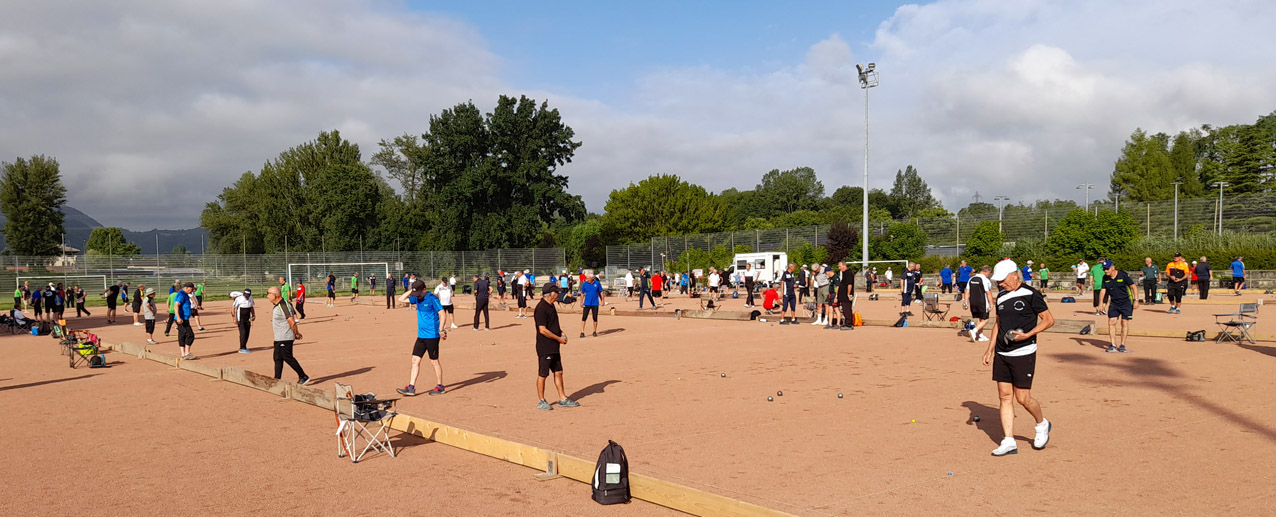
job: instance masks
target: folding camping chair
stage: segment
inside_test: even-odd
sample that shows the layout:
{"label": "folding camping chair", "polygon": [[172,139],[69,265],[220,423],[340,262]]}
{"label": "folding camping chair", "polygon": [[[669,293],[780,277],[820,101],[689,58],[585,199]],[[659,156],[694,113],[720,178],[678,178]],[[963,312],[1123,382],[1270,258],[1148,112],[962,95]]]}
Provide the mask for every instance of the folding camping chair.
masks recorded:
{"label": "folding camping chair", "polygon": [[74,369],[81,365],[87,365],[91,368],[101,368],[106,366],[105,357],[99,346],[99,338],[95,335],[89,334],[87,339],[81,341],[75,338],[74,335],[68,335],[68,339],[64,339],[63,342],[68,354],[70,368]]}
{"label": "folding camping chair", "polygon": [[15,309],[10,311],[9,315],[5,323],[8,329],[11,334],[29,334],[31,330],[33,320],[27,319],[21,310]]}
{"label": "folding camping chair", "polygon": [[[335,382],[335,400],[334,409],[338,426],[336,434],[338,439],[338,458],[349,456],[355,464],[370,450],[379,450],[395,457],[394,451],[389,439],[390,422],[397,414],[396,403],[399,398],[377,399],[375,394],[354,394],[351,386]],[[360,438],[365,441],[364,447],[356,452]],[[368,428],[369,425],[377,426],[375,431]]]}
{"label": "folding camping chair", "polygon": [[946,319],[952,303],[940,303],[938,293],[924,295],[924,321],[942,321]]}
{"label": "folding camping chair", "polygon": [[1256,344],[1255,340],[1249,335],[1249,329],[1257,323],[1258,303],[1253,303],[1239,304],[1239,312],[1226,314],[1215,314],[1216,322],[1221,332],[1215,342],[1231,341],[1239,343],[1245,341]]}

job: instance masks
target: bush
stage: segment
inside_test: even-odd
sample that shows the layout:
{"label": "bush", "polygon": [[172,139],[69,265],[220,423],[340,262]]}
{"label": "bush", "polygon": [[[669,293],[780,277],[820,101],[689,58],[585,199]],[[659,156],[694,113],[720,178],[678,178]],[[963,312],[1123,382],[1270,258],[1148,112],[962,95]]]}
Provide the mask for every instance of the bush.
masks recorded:
{"label": "bush", "polygon": [[917,261],[924,257],[927,236],[916,223],[894,223],[889,228],[887,234],[874,240],[873,253],[875,260],[908,260]]}

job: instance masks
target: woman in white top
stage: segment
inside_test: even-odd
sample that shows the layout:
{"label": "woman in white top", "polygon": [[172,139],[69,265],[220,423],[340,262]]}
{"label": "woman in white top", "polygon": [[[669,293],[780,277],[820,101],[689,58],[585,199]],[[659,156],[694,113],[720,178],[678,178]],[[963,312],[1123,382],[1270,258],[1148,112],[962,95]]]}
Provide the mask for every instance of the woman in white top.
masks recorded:
{"label": "woman in white top", "polygon": [[454,292],[453,288],[445,277],[434,290],[434,294],[438,297],[443,308],[446,313],[444,319],[443,324],[451,324],[451,328],[458,328],[454,321],[454,308],[452,299]]}

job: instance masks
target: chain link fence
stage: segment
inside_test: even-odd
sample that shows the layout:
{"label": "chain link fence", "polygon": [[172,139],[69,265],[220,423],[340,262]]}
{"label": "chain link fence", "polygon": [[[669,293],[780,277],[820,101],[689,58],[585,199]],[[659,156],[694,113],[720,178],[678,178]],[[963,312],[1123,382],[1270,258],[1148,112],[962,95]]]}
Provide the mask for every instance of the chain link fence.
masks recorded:
{"label": "chain link fence", "polygon": [[[566,266],[565,251],[561,248],[505,249],[479,251],[442,251],[287,253],[259,255],[179,254],[143,255],[128,257],[89,255],[54,257],[0,256],[5,266],[0,274],[0,285],[16,286],[21,277],[38,277],[44,282],[65,280],[90,285],[102,282],[98,276],[106,276],[106,282],[126,281],[156,286],[166,286],[174,280],[232,284],[240,287],[273,283],[279,276],[287,276],[288,264],[361,263],[366,265],[310,266],[304,275],[313,282],[332,273],[339,279],[342,288],[348,288],[349,278],[355,272],[364,280],[372,273],[381,281],[387,267],[365,263],[385,263],[397,279],[409,271],[427,279],[456,276],[459,282],[468,283],[471,275],[486,272],[495,275],[497,271],[529,270],[538,275],[561,272]],[[306,269],[294,267],[293,276],[301,276]]]}
{"label": "chain link fence", "polygon": [[[1089,211],[1113,210],[1128,214],[1138,222],[1143,235],[1151,237],[1186,236],[1190,231],[1217,232],[1270,233],[1276,230],[1276,193],[1264,193],[1220,198],[1180,198],[1177,204],[1172,200],[1142,203],[1091,202]],[[720,245],[732,250],[738,245],[747,245],[754,251],[791,251],[807,243],[817,246],[827,244],[828,225],[655,237],[648,242],[607,246],[607,270],[613,272],[642,267],[663,269],[660,265],[678,259],[685,250],[694,249],[707,252]],[[965,241],[978,224],[987,221],[998,222],[1005,242],[1046,239],[1054,228],[1075,208],[1014,205],[1006,205],[1000,213],[972,214],[939,218],[920,218],[913,220],[927,236],[928,254],[954,256],[964,249]],[[884,235],[891,225],[901,221],[869,221],[869,236]],[[858,231],[862,226],[856,221],[850,225]]]}

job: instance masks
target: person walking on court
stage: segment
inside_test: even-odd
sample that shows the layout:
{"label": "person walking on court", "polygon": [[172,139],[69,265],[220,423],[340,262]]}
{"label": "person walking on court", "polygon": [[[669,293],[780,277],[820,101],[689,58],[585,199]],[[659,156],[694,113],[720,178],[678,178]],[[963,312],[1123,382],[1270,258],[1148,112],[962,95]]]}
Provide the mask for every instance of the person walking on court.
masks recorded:
{"label": "person walking on court", "polygon": [[829,288],[830,280],[821,265],[817,263],[811,266],[812,272],[812,282],[814,285],[814,301],[817,305],[817,314],[812,326],[822,326],[828,324]]}
{"label": "person walking on court", "polygon": [[991,452],[994,457],[1018,453],[1013,431],[1014,407],[1015,400],[1030,413],[1036,423],[1032,448],[1040,450],[1048,444],[1052,423],[1044,418],[1040,404],[1032,395],[1036,358],[1036,336],[1054,325],[1055,321],[1041,293],[1019,279],[1020,272],[1014,261],[1007,259],[996,263],[991,279],[1002,289],[996,300],[997,318],[993,328],[994,340],[990,342],[983,356],[983,365],[992,365],[992,378],[997,383],[1003,438],[999,446]]}
{"label": "person walking on court", "polygon": [[247,345],[249,340],[252,323],[255,319],[255,304],[252,298],[250,289],[246,289],[242,292],[232,292],[229,296],[233,299],[232,308],[232,320],[237,326],[239,334],[239,348],[238,353],[247,354],[251,352]]}
{"label": "person walking on court", "polygon": [[359,294],[359,283],[358,273],[353,273],[350,282],[352,295],[351,300],[352,304],[356,302],[358,298]]}
{"label": "person walking on court", "polygon": [[331,272],[327,278],[327,299],[328,297],[327,307],[335,307],[335,287],[336,277]]}
{"label": "person walking on court", "polygon": [[640,267],[637,275],[639,306],[638,311],[643,309],[644,299],[649,299],[652,310],[657,308],[656,303],[651,293],[651,276],[646,272],[644,268]]}
{"label": "person walking on court", "polygon": [[182,359],[191,360],[198,358],[190,352],[194,341],[194,332],[190,320],[195,309],[193,307],[195,301],[193,294],[195,287],[194,283],[187,282],[182,289],[176,292],[174,301],[175,315],[175,321],[178,328],[178,344]]}
{"label": "person walking on court", "polygon": [[969,303],[969,309],[971,313],[971,317],[975,322],[975,326],[968,332],[972,342],[986,342],[990,339],[982,333],[990,318],[991,311],[994,306],[992,291],[992,283],[989,277],[992,268],[988,266],[982,266],[980,272],[972,277],[968,283]]}
{"label": "person walking on court", "polygon": [[139,284],[139,285],[135,290],[133,294],[132,304],[133,322],[134,327],[144,325],[139,321],[142,310],[144,285]]}
{"label": "person walking on court", "polygon": [[421,358],[428,355],[436,375],[436,387],[426,393],[432,395],[444,394],[445,390],[442,380],[442,369],[439,360],[440,354],[439,343],[447,338],[447,330],[442,326],[443,314],[443,307],[436,296],[427,290],[425,282],[421,280],[414,280],[410,291],[405,291],[398,301],[415,307],[417,314],[417,335],[412,354],[409,383],[403,388],[395,389],[399,393],[406,396],[416,396],[415,383],[419,374]]}
{"label": "person walking on court", "polygon": [[[296,311],[299,316],[298,321],[304,320],[306,316],[304,311],[304,307],[306,298],[306,287],[304,281],[299,279],[297,282],[296,290],[292,293],[294,297],[294,302]],[[250,292],[248,289],[246,292]]]}
{"label": "person walking on court", "polygon": [[1245,288],[1245,267],[1242,256],[1238,256],[1231,264],[1233,283],[1236,297],[1241,295],[1240,291]]}
{"label": "person walking on court", "polygon": [[1158,303],[1156,296],[1159,283],[1161,279],[1159,267],[1155,265],[1151,257],[1145,257],[1145,265],[1141,268],[1142,282],[1144,293],[1143,303],[1151,305]]}
{"label": "person walking on court", "polygon": [[278,282],[282,293],[286,298],[291,299],[293,295],[294,291],[292,290],[291,286],[284,277],[278,277]]}
{"label": "person walking on court", "polygon": [[450,326],[452,328],[458,328],[454,321],[453,288],[447,278],[441,278],[440,284],[434,289],[434,293],[438,298],[445,312],[444,327]]}
{"label": "person walking on court", "polygon": [[1079,263],[1074,266],[1074,270],[1076,281],[1076,293],[1079,295],[1084,294],[1085,289],[1090,266],[1082,259]]}
{"label": "person walking on court", "polygon": [[635,284],[635,280],[634,276],[633,271],[627,269],[625,277],[625,301],[629,302],[634,293]]}
{"label": "person walking on court", "polygon": [[1212,274],[1211,273],[1211,268],[1207,261],[1206,257],[1202,256],[1193,271],[1197,278],[1197,282],[1200,300],[1207,300],[1208,298]]}
{"label": "person walking on court", "polygon": [[157,310],[154,299],[155,297],[155,291],[151,288],[147,288],[145,292],[145,301],[142,307],[145,325],[146,342],[153,345],[158,343],[153,338],[156,322],[156,314]]}
{"label": "person walking on court", "polygon": [[[1102,282],[1105,296],[1109,301],[1107,313],[1109,317],[1108,321],[1110,345],[1105,351],[1112,352],[1127,353],[1125,344],[1129,329],[1129,324],[1133,317],[1133,311],[1138,308],[1138,303],[1133,282],[1126,272],[1118,270],[1111,260],[1103,262],[1105,273]],[[1118,325],[1120,327],[1118,347],[1117,332]]]}
{"label": "person walking on court", "polygon": [[490,298],[490,281],[486,273],[481,277],[476,274],[473,280],[474,284],[474,293],[476,302],[473,325],[475,331],[479,331],[480,314],[482,317],[485,331],[490,330],[489,300]]}
{"label": "person walking on court", "polygon": [[91,316],[91,313],[88,311],[86,303],[86,292],[77,284],[73,289],[76,306],[76,314],[78,319],[82,314],[85,316]]}
{"label": "person walking on court", "polygon": [[392,275],[387,274],[385,287],[386,307],[388,310],[397,308],[396,293],[397,282],[395,282]]}
{"label": "person walking on court", "polygon": [[124,310],[128,313],[130,306],[129,299],[128,295],[130,291],[131,283],[126,281],[123,284],[121,289],[119,293],[120,300],[120,304],[124,306]]}
{"label": "person walking on court", "polygon": [[1185,293],[1189,277],[1189,267],[1181,253],[1176,253],[1172,262],[1168,264],[1165,271],[1168,283],[1168,290],[1170,307],[1166,313],[1181,314],[1181,306],[1183,294]]}
{"label": "person walking on court", "polygon": [[604,301],[605,294],[600,283],[593,274],[586,276],[586,281],[580,285],[580,289],[582,300],[582,324],[580,337],[585,339],[585,330],[588,319],[592,312],[593,324],[593,328],[592,337],[598,337],[597,331],[598,327],[598,315],[600,303]]}
{"label": "person walking on court", "polygon": [[536,351],[538,355],[538,376],[536,385],[539,401],[536,409],[543,410],[554,409],[546,399],[544,393],[546,380],[552,371],[554,378],[554,384],[561,399],[557,404],[561,407],[578,407],[579,403],[567,397],[564,387],[561,345],[565,345],[568,341],[560,327],[555,303],[559,295],[559,287],[552,285],[546,285],[542,293],[542,298],[533,312],[536,329]]}
{"label": "person walking on court", "polygon": [[939,273],[941,284],[941,294],[952,293],[953,291],[953,280],[954,272],[950,265],[946,264],[940,271]]}
{"label": "person walking on court", "polygon": [[779,278],[782,293],[781,302],[781,316],[779,324],[784,325],[792,325],[797,324],[796,319],[796,307],[797,303],[796,286],[797,281],[795,273],[796,267],[795,263],[789,263],[786,268],[781,274]]}
{"label": "person walking on court", "polygon": [[853,303],[855,290],[854,283],[854,270],[847,267],[846,261],[838,261],[838,273],[837,302],[841,310],[841,321],[840,330],[854,330],[853,309]]}
{"label": "person walking on court", "polygon": [[1103,264],[1107,259],[1101,256],[1092,267],[1089,272],[1093,294],[1093,305],[1097,315],[1105,315],[1106,311],[1105,304],[1106,300],[1103,300],[1102,293],[1103,276],[1104,276]]}
{"label": "person walking on court", "polygon": [[752,268],[752,263],[747,263],[743,275],[743,280],[746,293],[746,298],[745,307],[750,308],[754,307],[755,303],[754,296],[754,289],[756,276],[756,272]]}
{"label": "person walking on court", "polygon": [[179,285],[176,285],[171,288],[167,298],[167,308],[168,316],[165,333],[165,337],[170,337],[172,328],[176,322],[176,315],[177,311],[176,306],[176,300],[178,296],[178,292],[183,288]]}
{"label": "person walking on court", "polygon": [[518,310],[517,318],[527,318],[526,312],[527,308],[527,291],[529,288],[529,283],[525,275],[520,271],[516,271],[512,281],[513,287],[513,295],[515,299]]}
{"label": "person walking on court", "polygon": [[268,300],[274,305],[271,322],[274,340],[273,346],[274,374],[274,379],[281,379],[284,363],[290,366],[299,377],[298,384],[305,387],[310,381],[310,377],[306,375],[302,367],[295,358],[293,350],[296,340],[302,339],[302,334],[299,330],[288,300],[281,292],[279,287],[270,287],[267,292]]}

